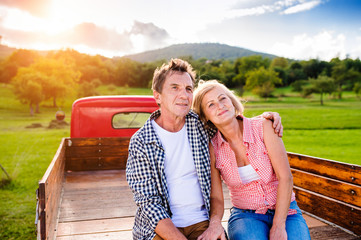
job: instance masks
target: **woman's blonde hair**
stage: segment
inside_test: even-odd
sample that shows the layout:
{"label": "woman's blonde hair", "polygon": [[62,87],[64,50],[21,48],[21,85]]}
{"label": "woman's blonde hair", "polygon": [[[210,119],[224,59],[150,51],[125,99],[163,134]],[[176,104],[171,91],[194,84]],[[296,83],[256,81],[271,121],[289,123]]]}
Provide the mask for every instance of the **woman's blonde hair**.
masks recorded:
{"label": "woman's blonde hair", "polygon": [[206,81],[200,80],[197,87],[194,91],[193,102],[192,107],[193,111],[199,115],[200,119],[205,125],[207,127],[215,128],[213,127],[215,127],[211,121],[208,121],[204,113],[204,111],[202,107],[202,102],[205,95],[210,91],[217,87],[221,88],[230,99],[235,109],[236,116],[237,115],[243,114],[244,108],[242,104],[239,99],[235,96],[235,94],[224,85],[216,80],[210,80]]}

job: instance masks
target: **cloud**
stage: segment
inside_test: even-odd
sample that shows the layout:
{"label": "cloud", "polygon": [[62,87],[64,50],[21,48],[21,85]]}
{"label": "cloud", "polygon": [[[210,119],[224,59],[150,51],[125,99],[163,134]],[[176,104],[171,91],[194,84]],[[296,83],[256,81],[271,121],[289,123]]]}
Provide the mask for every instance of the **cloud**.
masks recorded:
{"label": "cloud", "polygon": [[314,36],[309,36],[305,34],[294,36],[292,43],[283,43],[279,42],[273,45],[269,52],[270,52],[279,56],[296,59],[303,59],[318,58],[322,60],[329,60],[335,57],[339,57],[343,58],[346,56],[346,52],[345,47],[346,37],[342,34],[335,35],[332,31],[323,31]]}
{"label": "cloud", "polygon": [[25,31],[14,29],[0,28],[5,41],[10,45],[17,46],[24,48],[32,48],[39,49],[39,47],[45,50],[56,49],[66,47],[74,47],[77,45],[81,45],[96,49],[120,51],[127,51],[133,47],[128,33],[123,33],[121,34],[113,30],[98,26],[92,23],[83,23],[78,25],[77,25],[71,29],[57,34],[48,34],[37,31]]}
{"label": "cloud", "polygon": [[60,35],[64,42],[66,42],[72,45],[85,45],[91,48],[107,50],[121,51],[125,51],[132,48],[132,44],[129,37],[129,34],[125,32],[123,33],[119,33],[114,30],[98,26],[93,23],[81,23],[76,26],[68,32],[63,35],[65,36]]}
{"label": "cloud", "polygon": [[165,46],[167,41],[170,37],[167,31],[163,29],[158,27],[152,23],[143,23],[138,21],[134,21],[134,23],[129,33],[132,35],[136,35],[141,36],[144,42],[144,47],[147,49],[153,49]]}
{"label": "cloud", "polygon": [[230,18],[248,16],[255,16],[264,14],[268,12],[272,12],[274,11],[272,7],[273,6],[259,6],[259,7],[240,9],[238,9],[230,10],[227,14],[226,18]]}
{"label": "cloud", "polygon": [[28,12],[33,15],[39,17],[43,17],[47,15],[49,7],[51,3],[51,0],[0,0],[0,5],[7,7],[14,8],[15,8]]}
{"label": "cloud", "polygon": [[305,0],[278,0],[280,1],[271,0],[249,1],[245,0],[238,3],[228,10],[227,17],[225,18],[230,18],[248,16],[256,16],[268,13],[279,12],[282,14],[293,14],[298,12],[305,11],[309,10],[321,4],[323,0],[311,0],[313,1]]}
{"label": "cloud", "polygon": [[115,54],[119,55],[128,54],[141,51],[153,49],[166,46],[166,41],[170,38],[168,33],[164,30],[151,23],[143,23],[136,20],[130,30],[119,33],[115,29],[111,29],[88,22],[81,23],[67,30],[54,34],[50,34],[40,31],[27,31],[16,29],[7,28],[0,25],[0,31],[3,38],[3,43],[12,46],[31,49],[48,50],[54,50],[64,48],[73,48],[80,51],[90,51],[108,55]]}
{"label": "cloud", "polygon": [[352,48],[353,51],[348,53],[349,57],[354,58],[360,58],[361,54],[361,36],[357,37],[356,38],[356,42],[355,47]]}
{"label": "cloud", "polygon": [[292,14],[300,12],[309,10],[321,4],[323,2],[319,0],[316,1],[313,1],[301,3],[299,4],[286,9],[286,10],[283,11],[283,14]]}

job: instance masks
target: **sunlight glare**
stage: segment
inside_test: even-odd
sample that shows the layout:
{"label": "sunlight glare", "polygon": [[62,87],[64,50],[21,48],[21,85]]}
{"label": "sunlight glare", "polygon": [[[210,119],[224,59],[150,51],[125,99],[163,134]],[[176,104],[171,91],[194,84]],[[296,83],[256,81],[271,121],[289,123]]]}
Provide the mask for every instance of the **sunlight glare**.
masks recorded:
{"label": "sunlight glare", "polygon": [[43,34],[53,35],[58,34],[70,28],[70,26],[64,21],[50,17],[51,18],[42,18],[36,17],[26,12],[20,10],[14,9],[9,9],[8,14],[4,17],[3,22],[3,26],[9,29],[22,31],[33,32],[39,32]]}

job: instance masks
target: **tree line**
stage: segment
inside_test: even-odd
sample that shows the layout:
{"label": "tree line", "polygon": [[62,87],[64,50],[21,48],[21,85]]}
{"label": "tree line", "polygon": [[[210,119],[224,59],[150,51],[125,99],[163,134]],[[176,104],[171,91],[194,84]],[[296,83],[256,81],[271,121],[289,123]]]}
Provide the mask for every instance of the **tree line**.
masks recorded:
{"label": "tree line", "polygon": [[[101,85],[109,85],[129,87],[149,88],[155,68],[166,62],[167,60],[142,63],[125,58],[106,58],[100,55],[94,56],[83,54],[71,49],[50,52],[44,56],[35,51],[19,49],[0,62],[0,82],[12,85],[16,97],[23,103],[29,105],[31,113],[38,112],[40,102],[51,99],[55,108],[58,100],[75,94],[79,97],[97,95],[97,87]],[[245,90],[249,90],[263,98],[271,97],[275,88],[279,87],[292,86],[293,90],[298,92],[305,97],[313,93],[320,93],[322,105],[322,95],[336,93],[338,98],[342,98],[342,92],[352,90],[356,92],[357,96],[361,96],[361,59],[344,59],[334,58],[328,62],[315,59],[304,61],[299,61],[278,57],[271,59],[256,55],[230,60],[225,59],[211,60],[203,58],[194,59],[190,56],[180,57],[190,62],[198,74],[197,78],[206,80],[213,79],[218,79],[228,87],[236,90],[241,97]]]}

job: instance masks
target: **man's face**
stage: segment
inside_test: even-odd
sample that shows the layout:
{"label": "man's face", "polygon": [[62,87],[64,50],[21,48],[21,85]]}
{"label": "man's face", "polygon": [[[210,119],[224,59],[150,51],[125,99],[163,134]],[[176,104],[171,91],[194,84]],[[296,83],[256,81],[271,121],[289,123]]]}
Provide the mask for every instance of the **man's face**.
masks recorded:
{"label": "man's face", "polygon": [[169,73],[165,81],[163,86],[162,93],[154,92],[154,96],[161,109],[161,113],[163,117],[180,117],[182,118],[186,116],[190,110],[193,98],[193,83],[191,78],[188,73],[174,71]]}

